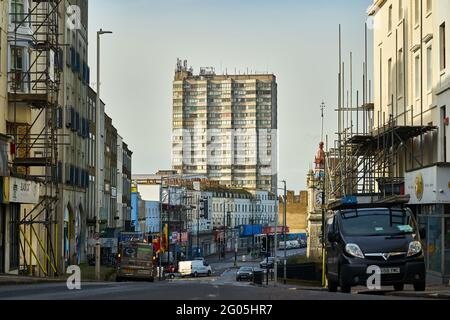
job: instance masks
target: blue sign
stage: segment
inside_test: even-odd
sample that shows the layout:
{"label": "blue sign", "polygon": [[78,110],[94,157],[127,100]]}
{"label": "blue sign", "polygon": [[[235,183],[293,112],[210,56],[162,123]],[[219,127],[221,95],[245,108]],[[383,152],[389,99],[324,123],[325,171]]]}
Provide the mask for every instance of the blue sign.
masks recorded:
{"label": "blue sign", "polygon": [[349,205],[354,205],[358,204],[358,201],[356,196],[347,196],[342,198],[342,204]]}
{"label": "blue sign", "polygon": [[263,225],[244,225],[240,227],[240,235],[241,237],[245,237],[255,235],[262,234]]}

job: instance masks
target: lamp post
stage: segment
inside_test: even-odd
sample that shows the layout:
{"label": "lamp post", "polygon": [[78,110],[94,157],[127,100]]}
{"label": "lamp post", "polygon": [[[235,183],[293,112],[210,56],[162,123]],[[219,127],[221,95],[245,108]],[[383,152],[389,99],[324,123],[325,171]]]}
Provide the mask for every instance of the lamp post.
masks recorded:
{"label": "lamp post", "polygon": [[100,232],[100,212],[102,205],[102,196],[100,188],[101,163],[100,158],[101,153],[104,152],[100,148],[100,141],[101,137],[100,130],[101,130],[100,123],[101,114],[100,109],[100,105],[101,101],[100,96],[100,36],[104,34],[112,34],[112,31],[103,31],[101,28],[97,33],[97,86],[96,109],[96,143],[97,147],[96,162],[96,197],[97,201],[96,206],[96,236],[97,238],[96,243],[95,266],[95,272],[96,280],[99,281],[101,280],[101,262],[100,257],[101,253]]}
{"label": "lamp post", "polygon": [[163,203],[163,181],[164,179],[161,175],[160,184],[160,195],[159,193],[160,201],[160,214],[159,233],[159,248],[158,265],[159,269],[158,274],[159,281],[163,280],[162,279],[162,262],[161,255],[162,251],[163,227],[162,221]]}
{"label": "lamp post", "polygon": [[284,284],[288,283],[287,282],[287,245],[286,239],[287,217],[287,185],[285,180],[283,180],[284,188],[284,209],[283,218],[284,224],[283,222],[284,228],[283,226],[284,244]]}
{"label": "lamp post", "polygon": [[254,254],[255,248],[255,236],[254,232],[255,220],[255,214],[256,204],[261,200],[258,200],[256,199],[256,195],[252,196],[252,255]]}
{"label": "lamp post", "polygon": [[285,180],[283,180],[284,188],[272,188],[275,190],[276,202],[277,208],[275,217],[275,225],[274,248],[274,274],[275,272],[274,286],[278,285],[277,284],[278,278],[277,258],[278,254],[277,240],[278,236],[278,225],[279,215],[278,204],[279,200],[278,195],[278,190],[284,190],[284,231],[283,229],[285,245],[284,252],[284,279],[286,284],[286,270],[287,266],[286,243],[286,234],[287,224],[286,226],[287,221],[286,217],[287,195],[287,184]]}

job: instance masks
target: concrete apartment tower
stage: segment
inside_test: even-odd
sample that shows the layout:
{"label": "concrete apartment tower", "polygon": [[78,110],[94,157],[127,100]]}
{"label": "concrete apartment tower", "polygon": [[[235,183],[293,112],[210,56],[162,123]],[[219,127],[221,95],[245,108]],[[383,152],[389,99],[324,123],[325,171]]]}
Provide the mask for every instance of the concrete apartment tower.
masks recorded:
{"label": "concrete apartment tower", "polygon": [[178,60],[173,85],[173,132],[172,161],[173,169],[182,174],[200,174],[208,176],[212,180],[219,181],[221,185],[242,187],[252,190],[264,190],[277,192],[277,89],[276,77],[272,74],[217,75],[213,68],[202,68],[199,75],[194,75],[192,68],[187,68],[187,62]]}

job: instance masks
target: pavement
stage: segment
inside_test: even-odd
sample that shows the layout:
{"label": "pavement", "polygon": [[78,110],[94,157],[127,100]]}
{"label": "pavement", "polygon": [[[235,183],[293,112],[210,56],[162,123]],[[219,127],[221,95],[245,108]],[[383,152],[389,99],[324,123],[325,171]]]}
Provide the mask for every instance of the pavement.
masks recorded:
{"label": "pavement", "polygon": [[0,286],[9,285],[20,285],[31,284],[52,283],[64,282],[67,280],[64,278],[44,278],[27,276],[11,275],[0,275]]}

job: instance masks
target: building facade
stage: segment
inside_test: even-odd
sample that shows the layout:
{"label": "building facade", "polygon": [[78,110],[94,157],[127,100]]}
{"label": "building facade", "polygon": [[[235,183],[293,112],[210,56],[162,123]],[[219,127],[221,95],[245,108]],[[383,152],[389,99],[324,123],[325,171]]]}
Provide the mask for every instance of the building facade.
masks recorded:
{"label": "building facade", "polygon": [[[427,230],[427,236],[424,240],[424,248],[429,276],[443,280],[447,284],[450,276],[450,244],[449,239],[450,209],[450,173],[447,169],[450,147],[448,138],[449,130],[450,78],[448,63],[450,59],[448,30],[450,21],[450,2],[441,0],[387,1],[376,0],[369,10],[369,14],[374,18],[374,131],[380,131],[380,127],[408,127],[410,131],[417,130],[422,132],[402,143],[402,147],[395,155],[395,162],[391,175],[403,179],[405,193],[411,196],[410,205],[418,217],[420,225]],[[423,196],[430,193],[435,196]]]}
{"label": "building facade", "polygon": [[199,75],[194,75],[192,69],[187,69],[187,62],[178,61],[173,84],[173,125],[172,166],[179,174],[205,174],[209,179],[219,181],[222,185],[240,187],[249,189],[274,191],[277,185],[277,89],[276,77],[270,74],[254,75],[216,75],[212,68],[202,68]]}
{"label": "building facade", "polygon": [[[237,245],[239,249],[248,249],[253,245],[252,234],[246,234],[240,237],[242,228],[253,226],[256,235],[262,231],[263,226],[272,227],[275,223],[278,209],[276,197],[273,193],[263,190],[252,192],[242,188],[225,187],[218,182],[210,180],[203,176],[170,174],[142,175],[133,175],[133,183],[138,187],[133,195],[133,216],[137,216],[138,212],[134,210],[139,198],[146,202],[159,203],[162,196],[162,226],[167,225],[170,234],[177,240],[170,246],[172,250],[189,257],[205,256],[225,251],[233,251]],[[163,186],[161,190],[161,180],[163,180]]]}
{"label": "building facade", "polygon": [[122,216],[124,223],[124,227],[126,231],[131,231],[131,199],[132,177],[132,157],[133,153],[124,141],[122,144],[122,171],[122,176],[117,178],[119,184],[121,179],[122,183]]}
{"label": "building facade", "polygon": [[[308,195],[308,191],[301,191],[297,196],[294,191],[288,191],[287,194],[286,217],[286,224],[289,228],[291,233],[301,234],[302,233],[306,233],[307,227],[307,221]],[[284,222],[284,201],[283,197],[280,197],[279,204],[279,220],[281,224]]]}

